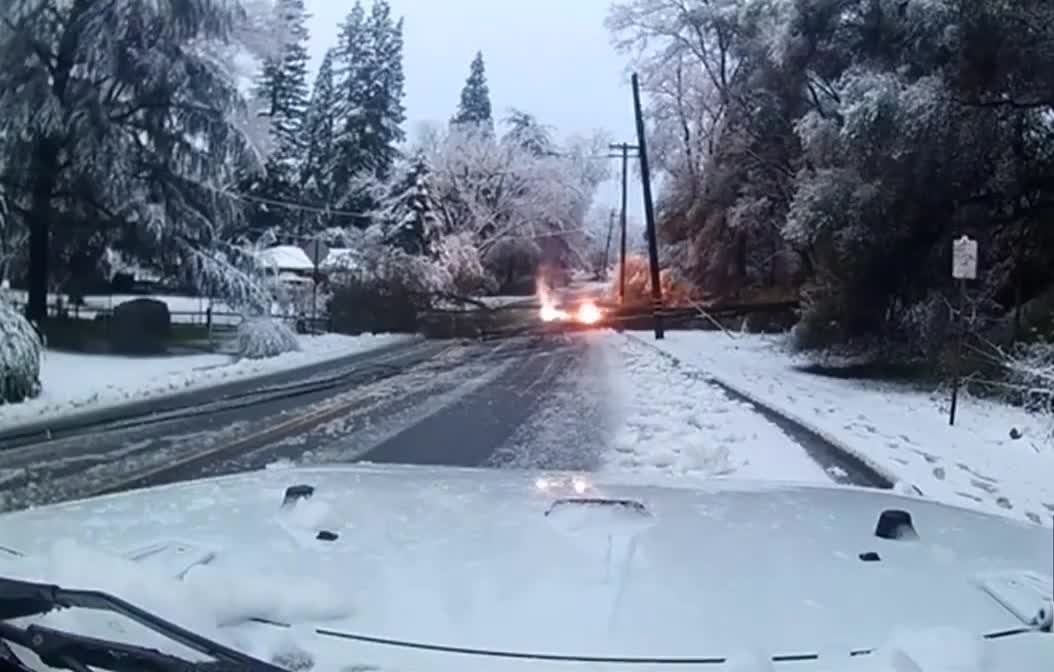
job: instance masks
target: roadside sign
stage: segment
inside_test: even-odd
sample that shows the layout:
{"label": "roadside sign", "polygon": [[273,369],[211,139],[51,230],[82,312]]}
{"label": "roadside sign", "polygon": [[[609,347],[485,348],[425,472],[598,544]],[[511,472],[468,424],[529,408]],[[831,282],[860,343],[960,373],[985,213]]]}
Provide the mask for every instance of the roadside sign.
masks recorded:
{"label": "roadside sign", "polygon": [[317,269],[325,259],[329,253],[329,247],[321,240],[317,239],[313,239],[304,244],[302,248],[312,263]]}
{"label": "roadside sign", "polygon": [[977,241],[965,236],[953,241],[953,252],[952,275],[954,279],[969,280],[977,279],[978,254]]}

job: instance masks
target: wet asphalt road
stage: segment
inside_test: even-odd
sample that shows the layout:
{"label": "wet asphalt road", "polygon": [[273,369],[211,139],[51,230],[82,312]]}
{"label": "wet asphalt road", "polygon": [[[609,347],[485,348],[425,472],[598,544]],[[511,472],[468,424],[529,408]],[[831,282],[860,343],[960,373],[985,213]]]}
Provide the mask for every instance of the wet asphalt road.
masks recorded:
{"label": "wet asphalt road", "polygon": [[[302,373],[304,378],[286,377],[275,386],[239,390],[233,398],[210,397],[203,406],[187,406],[116,425],[112,423],[45,441],[0,449],[0,510],[11,510],[149,486],[260,469],[281,462],[305,465],[358,462],[586,471],[601,468],[621,421],[611,403],[610,365],[589,332],[515,336],[488,342],[473,340],[420,340]],[[762,408],[754,408],[758,422],[774,425],[838,482],[888,488],[875,473],[820,438]],[[720,387],[701,372],[688,372],[704,384]],[[725,390],[730,403],[743,403]],[[702,445],[717,438],[701,435]]]}
{"label": "wet asphalt road", "polygon": [[[509,338],[499,342],[455,341],[423,341],[355,360],[344,369],[307,377],[325,383],[313,390],[311,384],[231,402],[213,401],[202,408],[183,408],[124,426],[111,426],[0,451],[0,508],[10,510],[127,489],[261,468],[284,459],[303,464],[359,461],[478,466],[493,464],[502,448],[531,415],[540,399],[573,379],[588,346],[580,337],[552,335]],[[575,468],[591,468],[596,462],[585,450]]]}

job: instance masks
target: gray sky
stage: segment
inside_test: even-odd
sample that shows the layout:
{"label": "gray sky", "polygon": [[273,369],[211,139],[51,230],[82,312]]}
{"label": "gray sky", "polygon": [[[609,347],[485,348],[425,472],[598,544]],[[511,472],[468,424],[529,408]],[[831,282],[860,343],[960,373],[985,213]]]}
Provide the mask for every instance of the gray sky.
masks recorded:
{"label": "gray sky", "polygon": [[[478,49],[484,53],[495,116],[500,119],[511,106],[531,112],[563,133],[604,128],[628,140],[633,131],[632,102],[629,87],[623,84],[625,59],[614,50],[603,23],[610,2],[601,0],[390,0],[394,15],[405,17],[404,58],[408,131],[421,121],[446,122],[456,109],[460,91],[468,75],[470,61]],[[312,67],[316,67],[326,49],[336,43],[339,25],[352,5],[350,1],[306,0],[310,20]]]}
{"label": "gray sky", "polygon": [[[635,141],[631,94],[625,71],[626,59],[615,51],[604,23],[610,0],[390,0],[394,15],[404,17],[404,63],[406,82],[407,131],[412,135],[420,121],[445,122],[453,115],[475,51],[483,50],[495,118],[502,119],[510,107],[523,109],[556,129],[558,136],[604,128],[618,141]],[[326,49],[336,44],[339,26],[351,6],[351,1],[305,0],[310,19],[312,70],[316,69]],[[602,186],[597,199],[605,204],[618,202],[614,184]],[[638,211],[639,189],[631,193],[631,215]]]}

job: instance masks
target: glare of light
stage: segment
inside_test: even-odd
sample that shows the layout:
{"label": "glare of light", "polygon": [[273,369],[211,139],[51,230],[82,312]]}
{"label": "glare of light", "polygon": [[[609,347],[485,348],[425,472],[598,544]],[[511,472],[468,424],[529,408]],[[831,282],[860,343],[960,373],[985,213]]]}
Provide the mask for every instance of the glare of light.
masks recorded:
{"label": "glare of light", "polygon": [[549,487],[549,481],[545,478],[540,477],[535,481],[535,485],[537,489],[542,490],[547,490]]}
{"label": "glare of light", "polygon": [[595,324],[601,320],[602,316],[600,309],[593,302],[584,302],[579,308],[577,316],[578,321],[584,324],[590,325]]}
{"label": "glare of light", "polygon": [[567,313],[550,304],[543,304],[541,311],[541,319],[546,322],[551,322],[559,320],[566,319]]}
{"label": "glare of light", "polygon": [[584,494],[589,488],[589,484],[583,479],[579,478],[574,478],[572,484],[573,488],[577,494]]}

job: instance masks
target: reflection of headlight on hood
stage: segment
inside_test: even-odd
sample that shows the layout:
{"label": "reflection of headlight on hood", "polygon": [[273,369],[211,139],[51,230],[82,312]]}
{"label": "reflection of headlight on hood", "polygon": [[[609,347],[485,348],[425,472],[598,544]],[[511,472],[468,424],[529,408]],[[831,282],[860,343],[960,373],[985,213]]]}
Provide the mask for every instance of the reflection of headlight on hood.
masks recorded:
{"label": "reflection of headlight on hood", "polygon": [[579,476],[569,478],[562,478],[540,477],[536,479],[535,486],[537,490],[548,493],[557,493],[567,491],[572,491],[576,494],[581,495],[589,491],[593,487],[586,478]]}

